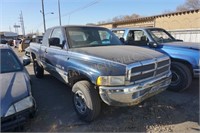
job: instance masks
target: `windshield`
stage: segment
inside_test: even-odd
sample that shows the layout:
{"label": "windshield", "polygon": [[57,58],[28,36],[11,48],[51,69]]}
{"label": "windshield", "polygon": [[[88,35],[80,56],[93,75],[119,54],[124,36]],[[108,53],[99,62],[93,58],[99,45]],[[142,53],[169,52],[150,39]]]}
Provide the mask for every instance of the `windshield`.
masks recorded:
{"label": "windshield", "polygon": [[165,43],[169,42],[176,41],[175,38],[174,38],[166,31],[162,29],[150,29],[148,30],[151,36],[156,42],[161,43]]}
{"label": "windshield", "polygon": [[104,28],[96,27],[67,27],[67,34],[69,39],[70,47],[73,48],[88,47],[103,46],[120,45],[122,44],[120,40],[109,30]]}
{"label": "windshield", "polygon": [[20,71],[22,70],[22,66],[21,64],[14,53],[10,50],[8,49],[1,49],[0,52],[0,65],[1,63],[0,68],[0,73],[4,73],[13,72]]}

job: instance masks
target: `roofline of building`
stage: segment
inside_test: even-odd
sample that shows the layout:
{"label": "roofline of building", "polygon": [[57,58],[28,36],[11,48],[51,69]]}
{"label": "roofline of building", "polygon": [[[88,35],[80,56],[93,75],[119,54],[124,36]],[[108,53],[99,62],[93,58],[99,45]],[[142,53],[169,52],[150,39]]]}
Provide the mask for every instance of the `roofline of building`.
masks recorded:
{"label": "roofline of building", "polygon": [[166,13],[164,14],[151,16],[138,18],[134,19],[120,21],[114,22],[110,22],[101,24],[97,24],[100,26],[102,25],[115,24],[120,24],[134,22],[144,20],[148,20],[160,17],[170,16],[173,15],[174,16],[175,15],[179,15],[187,13],[191,13],[198,12],[200,11],[200,9],[195,9],[193,10],[189,10],[177,12]]}

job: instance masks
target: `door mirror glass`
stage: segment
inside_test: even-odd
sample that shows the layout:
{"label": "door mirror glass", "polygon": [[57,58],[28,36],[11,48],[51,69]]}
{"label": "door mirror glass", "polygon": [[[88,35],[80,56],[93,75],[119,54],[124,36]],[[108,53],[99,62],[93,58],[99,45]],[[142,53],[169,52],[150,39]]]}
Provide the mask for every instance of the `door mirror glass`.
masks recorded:
{"label": "door mirror glass", "polygon": [[158,44],[154,42],[149,42],[148,44],[150,48],[154,48],[158,47]]}

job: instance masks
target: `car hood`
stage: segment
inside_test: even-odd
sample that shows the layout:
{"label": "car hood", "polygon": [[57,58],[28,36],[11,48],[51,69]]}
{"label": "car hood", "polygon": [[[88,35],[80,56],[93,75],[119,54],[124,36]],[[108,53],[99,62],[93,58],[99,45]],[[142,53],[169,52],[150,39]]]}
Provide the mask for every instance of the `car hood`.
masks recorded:
{"label": "car hood", "polygon": [[168,43],[162,43],[162,45],[167,46],[175,47],[186,48],[191,49],[200,50],[200,43],[185,42],[184,42],[172,42]]}
{"label": "car hood", "polygon": [[4,116],[11,105],[28,96],[29,95],[29,91],[30,85],[29,79],[26,73],[24,72],[14,72],[10,73],[1,73],[0,76],[0,80],[1,86],[0,84],[1,107],[1,117],[3,117]]}
{"label": "car hood", "polygon": [[158,52],[145,48],[138,47],[134,46],[121,45],[119,46],[109,46],[93,47],[89,47],[72,49],[71,51],[81,53],[85,55],[87,55],[101,58],[117,62],[122,63],[127,65],[133,63],[145,60],[152,59],[163,56],[163,54],[159,52]]}

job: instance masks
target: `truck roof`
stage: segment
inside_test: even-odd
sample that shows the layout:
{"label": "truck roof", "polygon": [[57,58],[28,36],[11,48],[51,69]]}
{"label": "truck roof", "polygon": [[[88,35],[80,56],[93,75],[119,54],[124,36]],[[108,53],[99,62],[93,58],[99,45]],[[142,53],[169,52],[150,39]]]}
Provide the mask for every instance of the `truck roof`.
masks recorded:
{"label": "truck roof", "polygon": [[90,25],[92,26],[88,25],[65,25],[61,26],[55,26],[48,29],[52,29],[62,27],[66,28],[69,27],[90,27],[99,28],[103,28],[105,27],[96,26]]}
{"label": "truck roof", "polygon": [[113,28],[110,30],[136,30],[149,29],[161,29],[163,28],[150,27],[132,27],[128,28]]}

